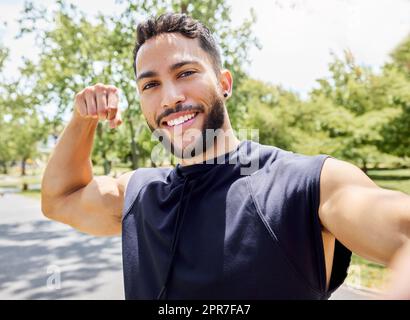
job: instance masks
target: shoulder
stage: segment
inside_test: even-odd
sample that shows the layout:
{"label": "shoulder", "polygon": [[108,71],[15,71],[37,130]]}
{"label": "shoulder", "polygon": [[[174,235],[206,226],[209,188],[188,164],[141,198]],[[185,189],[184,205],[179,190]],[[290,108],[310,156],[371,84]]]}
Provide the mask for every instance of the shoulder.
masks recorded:
{"label": "shoulder", "polygon": [[329,219],[339,212],[339,208],[344,207],[346,202],[350,202],[362,195],[365,190],[379,188],[362,170],[353,164],[333,158],[327,158],[323,166],[320,179],[320,206],[319,213],[321,221],[324,226],[327,226]]}
{"label": "shoulder", "polygon": [[324,201],[326,198],[326,196],[331,196],[333,193],[345,188],[354,187],[375,187],[376,185],[362,170],[353,164],[348,162],[329,157],[324,162],[321,174],[321,190],[323,191]]}
{"label": "shoulder", "polygon": [[328,155],[305,155],[283,150],[275,147],[271,157],[266,157],[261,163],[260,170],[251,176],[251,186],[255,193],[268,195],[265,199],[269,199],[271,195],[275,200],[278,193],[285,197],[293,197],[298,196],[312,199],[316,199],[315,202],[319,202],[320,177],[323,164]]}
{"label": "shoulder", "polygon": [[123,174],[117,178],[117,183],[120,190],[124,193],[129,182],[132,176],[135,172],[137,170],[132,170],[134,171],[130,171]]}
{"label": "shoulder", "polygon": [[322,166],[324,160],[329,156],[324,154],[312,155],[307,155],[294,152],[287,150],[282,149],[274,146],[266,145],[259,144],[252,142],[253,149],[256,150],[254,157],[258,157],[260,161],[261,167],[268,166],[266,167],[275,166],[288,167],[294,169],[299,169],[303,171],[310,168],[315,169]]}
{"label": "shoulder", "polygon": [[124,174],[117,179],[119,188],[121,188],[124,196],[123,220],[127,214],[143,188],[150,183],[156,181],[165,181],[167,177],[172,169],[170,168],[138,168],[138,169],[128,172]]}
{"label": "shoulder", "polygon": [[117,182],[120,189],[125,193],[127,186],[131,183],[137,183],[141,185],[151,181],[158,180],[162,180],[166,179],[166,178],[169,173],[171,169],[169,168],[138,168],[138,169],[124,173],[124,174],[117,178]]}

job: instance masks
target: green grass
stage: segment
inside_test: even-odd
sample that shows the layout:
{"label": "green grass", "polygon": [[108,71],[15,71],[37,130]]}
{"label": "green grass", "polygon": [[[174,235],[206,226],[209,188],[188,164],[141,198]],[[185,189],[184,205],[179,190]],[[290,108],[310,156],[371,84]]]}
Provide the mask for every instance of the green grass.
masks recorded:
{"label": "green grass", "polygon": [[30,190],[18,193],[21,195],[32,198],[40,200],[41,198],[41,191],[37,189],[38,190]]}
{"label": "green grass", "polygon": [[27,183],[28,185],[39,184],[41,183],[41,177],[39,176],[23,176],[25,177],[17,176],[9,176],[1,175],[0,178],[0,187],[7,188],[12,188],[17,187],[21,188],[23,184],[23,183]]}
{"label": "green grass", "polygon": [[[358,285],[372,289],[378,290],[382,290],[389,278],[389,270],[382,266],[357,256],[353,253],[347,281],[347,283],[353,285]],[[389,170],[369,170],[368,175],[375,183],[381,187],[388,189],[401,191],[410,195],[410,169],[391,169]]]}
{"label": "green grass", "polygon": [[348,276],[345,282],[349,285],[357,287],[364,287],[373,290],[378,291],[382,291],[388,281],[390,274],[389,270],[383,266],[376,263],[372,262],[353,254],[350,266],[348,272]]}
{"label": "green grass", "polygon": [[[117,175],[117,177],[122,174],[133,170],[128,167],[121,167],[119,166],[112,169],[109,175],[112,176],[115,172]],[[104,175],[104,170],[102,166],[95,166],[94,165],[93,170],[94,175]]]}
{"label": "green grass", "polygon": [[370,178],[380,186],[384,188],[400,191],[410,194],[410,169],[392,169],[390,170],[369,170],[368,174]]}

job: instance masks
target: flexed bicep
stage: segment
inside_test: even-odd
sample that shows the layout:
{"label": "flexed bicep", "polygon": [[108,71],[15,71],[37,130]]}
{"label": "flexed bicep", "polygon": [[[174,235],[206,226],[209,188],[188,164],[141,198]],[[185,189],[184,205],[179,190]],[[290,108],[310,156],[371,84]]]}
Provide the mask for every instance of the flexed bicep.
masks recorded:
{"label": "flexed bicep", "polygon": [[123,187],[116,178],[105,176],[94,177],[88,185],[59,199],[53,211],[54,213],[51,219],[67,224],[80,231],[89,234],[99,236],[108,236],[119,235],[121,232],[121,218],[124,199]]}

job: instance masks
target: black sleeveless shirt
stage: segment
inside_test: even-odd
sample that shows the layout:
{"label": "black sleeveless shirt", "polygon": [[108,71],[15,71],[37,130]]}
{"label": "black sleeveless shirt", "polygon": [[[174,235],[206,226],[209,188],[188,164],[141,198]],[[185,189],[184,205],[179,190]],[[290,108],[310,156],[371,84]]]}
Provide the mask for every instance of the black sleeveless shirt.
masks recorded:
{"label": "black sleeveless shirt", "polygon": [[126,299],[326,299],[344,282],[350,261],[351,252],[336,240],[330,288],[326,291],[326,275],[323,245],[318,210],[320,202],[320,174],[326,155],[306,156],[245,140],[234,151],[202,164],[172,168],[142,168],[135,171],[127,185],[122,225],[123,262],[125,293]]}

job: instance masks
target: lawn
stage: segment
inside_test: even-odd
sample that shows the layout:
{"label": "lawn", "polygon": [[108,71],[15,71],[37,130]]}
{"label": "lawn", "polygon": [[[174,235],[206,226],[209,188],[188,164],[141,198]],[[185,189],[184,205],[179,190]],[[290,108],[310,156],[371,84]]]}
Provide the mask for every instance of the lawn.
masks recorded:
{"label": "lawn", "polygon": [[380,186],[384,188],[401,191],[410,194],[410,169],[397,169],[393,170],[369,170],[368,174],[372,180],[376,182]]}
{"label": "lawn", "polygon": [[40,176],[26,176],[22,177],[18,176],[10,176],[0,175],[0,187],[3,188],[21,188],[24,183],[28,184],[30,186],[34,185],[38,185],[42,182]]}

